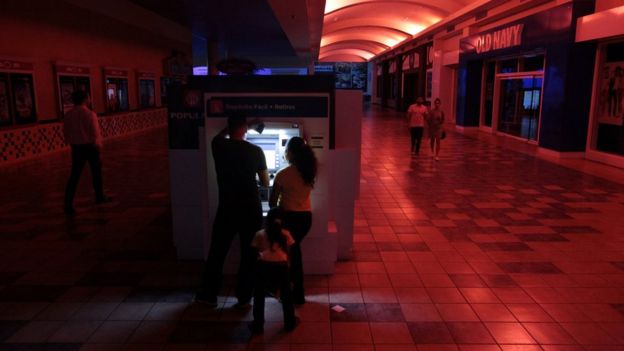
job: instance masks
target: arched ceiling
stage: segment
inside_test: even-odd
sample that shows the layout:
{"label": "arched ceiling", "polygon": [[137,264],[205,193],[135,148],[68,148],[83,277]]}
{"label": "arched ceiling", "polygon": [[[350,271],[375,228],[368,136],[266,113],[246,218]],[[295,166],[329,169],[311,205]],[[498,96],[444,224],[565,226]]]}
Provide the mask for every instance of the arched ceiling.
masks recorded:
{"label": "arched ceiling", "polygon": [[418,33],[473,2],[475,0],[438,0],[434,1],[424,0],[327,0],[325,6],[325,12],[319,57],[319,61],[344,61],[360,62],[369,60],[373,57]]}

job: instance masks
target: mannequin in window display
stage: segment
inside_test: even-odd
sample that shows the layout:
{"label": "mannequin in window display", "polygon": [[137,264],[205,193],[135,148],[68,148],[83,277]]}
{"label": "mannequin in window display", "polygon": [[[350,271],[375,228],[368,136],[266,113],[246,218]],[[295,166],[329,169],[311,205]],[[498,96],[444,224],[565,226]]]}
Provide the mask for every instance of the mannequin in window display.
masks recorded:
{"label": "mannequin in window display", "polygon": [[607,96],[608,104],[608,115],[611,117],[618,117],[622,110],[622,102],[624,87],[624,71],[621,66],[616,66],[613,71],[612,75],[610,75],[608,82],[608,98]]}

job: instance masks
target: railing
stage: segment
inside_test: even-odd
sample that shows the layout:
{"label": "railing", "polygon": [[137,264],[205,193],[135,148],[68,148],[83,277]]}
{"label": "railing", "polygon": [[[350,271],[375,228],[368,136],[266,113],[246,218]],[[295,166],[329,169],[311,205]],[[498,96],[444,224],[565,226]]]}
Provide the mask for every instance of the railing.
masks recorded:
{"label": "railing", "polygon": [[[62,132],[63,126],[61,121],[56,123],[41,124],[3,130],[0,130],[0,166],[20,161],[41,157],[47,154],[63,150],[69,147],[64,141]],[[99,118],[100,126],[104,140],[117,138],[145,130],[166,125],[167,121],[167,108],[157,108],[153,109],[136,111],[104,116]]]}

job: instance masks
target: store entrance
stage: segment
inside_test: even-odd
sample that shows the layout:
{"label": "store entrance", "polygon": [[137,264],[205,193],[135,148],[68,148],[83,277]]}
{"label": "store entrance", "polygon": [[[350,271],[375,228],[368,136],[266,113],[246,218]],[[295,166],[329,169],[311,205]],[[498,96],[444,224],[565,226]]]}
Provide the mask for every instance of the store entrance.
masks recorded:
{"label": "store entrance", "polygon": [[497,127],[498,131],[517,137],[531,141],[537,141],[543,79],[542,75],[530,75],[526,76],[500,77],[500,91],[499,109]]}
{"label": "store entrance", "polygon": [[415,103],[417,97],[418,75],[417,73],[407,73],[403,75],[404,79],[403,84],[403,110],[406,111],[410,105]]}

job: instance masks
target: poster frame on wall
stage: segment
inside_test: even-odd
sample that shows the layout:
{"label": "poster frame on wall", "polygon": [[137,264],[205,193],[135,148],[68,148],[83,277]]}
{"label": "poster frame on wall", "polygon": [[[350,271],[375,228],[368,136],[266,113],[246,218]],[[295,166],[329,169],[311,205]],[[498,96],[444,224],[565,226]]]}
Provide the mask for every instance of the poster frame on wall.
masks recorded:
{"label": "poster frame on wall", "polygon": [[13,115],[11,109],[11,105],[12,101],[10,91],[10,85],[9,74],[5,72],[0,72],[0,126],[7,126],[13,124]]}
{"label": "poster frame on wall", "polygon": [[[129,70],[125,68],[106,67],[103,69],[104,99],[106,105],[105,109],[107,113],[112,113],[125,112],[130,110],[129,97]],[[113,99],[110,98],[109,86],[113,83],[109,83],[109,80],[119,80],[121,79],[125,80],[125,97],[127,104],[127,108],[122,108],[121,103],[117,98],[117,89],[113,92]]]}
{"label": "poster frame on wall", "polygon": [[33,74],[27,73],[14,73],[10,75],[10,82],[12,93],[12,103],[14,111],[14,116],[15,124],[27,124],[37,122],[36,103]]}
{"label": "poster frame on wall", "polygon": [[[143,71],[136,71],[137,80],[138,98],[140,108],[152,108],[157,106],[156,95],[156,85],[157,75],[155,72]],[[151,94],[149,94],[149,98],[150,102],[146,104],[144,104],[142,89],[143,86],[142,81],[151,81],[152,86],[151,87]]]}
{"label": "poster frame on wall", "polygon": [[36,82],[34,72],[34,66],[32,62],[0,57],[0,74],[3,78],[3,97],[5,113],[3,114],[7,117],[6,111],[8,111],[8,118],[3,118],[0,122],[0,127],[8,126],[29,124],[37,122],[37,97],[35,87]]}
{"label": "poster frame on wall", "polygon": [[[91,95],[93,91],[91,72],[91,66],[76,64],[57,62],[55,65],[56,81],[59,115],[62,119],[66,112],[73,108],[73,103],[71,99],[71,94],[77,89],[79,84],[85,84],[85,78],[87,81],[87,93]],[[94,109],[93,102],[93,98],[91,101],[91,109]],[[82,79],[82,83],[78,81]]]}
{"label": "poster frame on wall", "polygon": [[599,124],[608,124],[620,126],[624,126],[624,93],[620,90],[624,89],[624,61],[616,61],[614,62],[603,62],[599,68],[598,99],[595,114]]}

